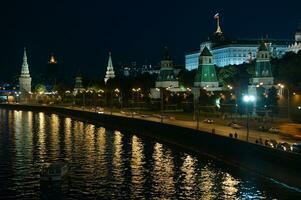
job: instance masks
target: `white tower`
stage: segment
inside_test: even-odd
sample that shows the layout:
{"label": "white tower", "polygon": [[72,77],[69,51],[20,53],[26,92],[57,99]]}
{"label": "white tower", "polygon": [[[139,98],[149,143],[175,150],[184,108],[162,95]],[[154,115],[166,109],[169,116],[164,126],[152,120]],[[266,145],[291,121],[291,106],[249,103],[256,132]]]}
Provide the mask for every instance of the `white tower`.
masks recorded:
{"label": "white tower", "polygon": [[31,79],[29,71],[29,68],[27,60],[26,49],[24,48],[23,62],[21,72],[21,74],[19,78],[19,91],[20,91],[22,96],[26,95],[26,94],[31,92]]}
{"label": "white tower", "polygon": [[106,74],[104,80],[106,84],[107,82],[110,78],[114,78],[115,76],[115,74],[112,62],[111,53],[110,51],[109,54],[109,58],[107,68]]}

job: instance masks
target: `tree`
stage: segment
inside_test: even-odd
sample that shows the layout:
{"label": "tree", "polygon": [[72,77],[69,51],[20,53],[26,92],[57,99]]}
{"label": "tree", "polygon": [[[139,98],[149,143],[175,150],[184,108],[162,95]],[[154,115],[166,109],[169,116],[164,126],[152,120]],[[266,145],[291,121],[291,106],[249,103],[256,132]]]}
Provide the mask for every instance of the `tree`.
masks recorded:
{"label": "tree", "polygon": [[263,117],[265,113],[266,108],[267,98],[266,100],[265,88],[261,87],[258,87],[256,90],[257,95],[256,104],[256,112],[258,116],[262,116]]}
{"label": "tree", "polygon": [[43,93],[47,92],[45,85],[41,84],[37,84],[35,87],[35,92],[41,94],[45,94]]}
{"label": "tree", "polygon": [[273,87],[268,90],[267,104],[267,108],[271,111],[273,115],[278,113],[278,101],[277,103],[278,99],[277,90],[275,87]]}
{"label": "tree", "polygon": [[218,76],[220,81],[223,82],[221,83],[225,85],[228,84],[232,84],[235,80],[236,76],[237,76],[239,71],[237,67],[233,66],[227,66],[229,67],[225,67],[219,70]]}
{"label": "tree", "polygon": [[274,76],[280,81],[286,83],[290,85],[298,86],[300,87],[301,80],[301,76],[298,75],[301,74],[301,52],[300,50],[298,54],[291,52],[286,53],[281,59],[275,59],[271,62],[274,67]]}
{"label": "tree", "polygon": [[187,88],[188,87],[192,87],[194,83],[194,79],[196,72],[196,70],[191,70],[191,71],[184,69],[186,70],[181,70],[179,74],[178,75],[178,80],[180,85]]}

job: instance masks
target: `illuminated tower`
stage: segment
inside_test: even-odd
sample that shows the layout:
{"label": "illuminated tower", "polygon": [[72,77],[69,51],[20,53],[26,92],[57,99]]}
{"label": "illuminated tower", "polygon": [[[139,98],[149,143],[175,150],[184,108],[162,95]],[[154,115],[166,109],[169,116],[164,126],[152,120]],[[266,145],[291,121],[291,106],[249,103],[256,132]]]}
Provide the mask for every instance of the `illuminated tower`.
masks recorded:
{"label": "illuminated tower", "polygon": [[220,23],[220,17],[218,12],[214,17],[214,18],[216,21],[216,30],[212,36],[211,37],[212,42],[216,42],[223,41],[224,39],[224,35],[221,28]]}
{"label": "illuminated tower", "polygon": [[106,74],[104,80],[106,84],[108,80],[112,78],[112,80],[115,76],[115,74],[112,62],[111,53],[110,51],[109,54],[109,58],[107,68]]}
{"label": "illuminated tower", "polygon": [[27,58],[26,49],[24,48],[23,62],[21,72],[21,74],[19,78],[19,89],[22,95],[23,96],[31,92],[31,80],[32,80],[30,76],[28,62],[27,63]]}
{"label": "illuminated tower", "polygon": [[49,64],[54,64],[52,65],[57,64],[57,61],[53,54],[50,56]]}
{"label": "illuminated tower", "polygon": [[83,85],[82,77],[81,74],[80,75],[79,72],[75,78],[75,83],[74,92],[76,93],[80,92],[84,90]]}
{"label": "illuminated tower", "polygon": [[223,34],[222,30],[220,26],[220,17],[218,12],[214,17],[217,21],[217,28],[215,33],[218,34]]}
{"label": "illuminated tower", "polygon": [[263,92],[267,94],[270,88],[275,87],[274,82],[274,78],[272,74],[272,68],[270,62],[271,58],[271,54],[268,50],[266,44],[262,41],[258,49],[257,56],[256,54],[255,74],[251,79],[250,84],[248,88],[248,93],[253,96],[258,97],[258,93],[259,94]]}
{"label": "illuminated tower", "polygon": [[252,84],[255,85],[259,84],[265,86],[269,87],[274,84],[274,79],[272,73],[272,68],[270,63],[271,57],[270,53],[267,48],[264,42],[262,41],[258,49],[257,55],[256,56],[255,75],[252,79]]}
{"label": "illuminated tower", "polygon": [[199,59],[199,64],[197,72],[195,78],[194,86],[203,88],[206,90],[211,91],[220,90],[218,81],[216,73],[214,64],[213,63],[213,57],[211,53],[207,47],[205,47],[201,53]]}
{"label": "illuminated tower", "polygon": [[48,84],[52,86],[56,84],[57,80],[58,79],[60,78],[59,73],[58,66],[58,62],[56,58],[53,54],[51,54],[48,61],[46,71],[46,79],[48,83]]}
{"label": "illuminated tower", "polygon": [[171,87],[173,88],[177,88],[178,86],[179,85],[174,72],[173,62],[169,54],[167,47],[165,47],[165,52],[163,60],[160,61],[161,66],[156,83],[156,87],[165,88]]}

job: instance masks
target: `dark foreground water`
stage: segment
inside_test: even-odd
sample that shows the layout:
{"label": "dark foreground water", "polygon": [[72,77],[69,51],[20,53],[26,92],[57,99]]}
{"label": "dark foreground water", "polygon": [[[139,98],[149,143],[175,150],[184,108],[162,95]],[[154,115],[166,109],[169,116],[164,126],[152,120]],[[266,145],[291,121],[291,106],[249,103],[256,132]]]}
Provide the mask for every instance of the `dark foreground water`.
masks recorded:
{"label": "dark foreground water", "polygon": [[[0,199],[142,199],[301,199],[301,193],[235,168],[229,167],[200,155],[195,155],[159,142],[140,137],[134,133],[125,133],[107,129],[53,114],[49,115],[42,113],[37,113],[21,111],[0,110]],[[69,177],[62,185],[41,185],[39,181],[39,172],[43,163],[54,161],[59,159],[68,159],[71,166]]]}

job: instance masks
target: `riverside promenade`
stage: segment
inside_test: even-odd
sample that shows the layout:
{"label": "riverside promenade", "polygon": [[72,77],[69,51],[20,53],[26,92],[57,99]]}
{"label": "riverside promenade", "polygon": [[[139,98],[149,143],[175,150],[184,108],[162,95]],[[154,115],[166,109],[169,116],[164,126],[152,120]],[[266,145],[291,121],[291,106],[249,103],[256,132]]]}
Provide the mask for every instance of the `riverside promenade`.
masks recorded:
{"label": "riverside promenade", "polygon": [[[177,117],[169,114],[165,115],[165,114],[161,115],[157,113],[153,112],[131,112],[124,110],[117,110],[115,109],[111,111],[108,107],[98,114],[103,114],[112,115],[130,118],[134,118],[144,120],[174,125],[189,128],[220,135],[227,137],[229,137],[230,132],[233,136],[235,133],[238,135],[237,139],[247,141],[247,131],[246,127],[242,125],[241,129],[234,129],[230,127],[217,122],[210,124],[203,122],[203,120],[199,121],[199,126],[195,120],[184,119],[180,119]],[[255,143],[255,141],[261,138],[263,142],[266,140],[275,140],[278,142],[286,142],[290,144],[297,143],[301,142],[301,137],[292,137],[292,135],[281,133],[273,133],[254,130],[250,128],[249,133],[249,142]],[[93,108],[87,108],[83,109],[82,107],[68,106],[57,106],[59,107],[90,112],[94,112],[99,113]]]}
{"label": "riverside promenade", "polygon": [[[64,108],[72,110],[82,111],[107,115],[112,115],[121,117],[132,118],[173,125],[187,128],[196,129],[201,131],[228,137],[231,133],[232,135],[237,134],[237,139],[240,140],[247,141],[247,130],[243,123],[241,128],[237,129],[224,125],[226,123],[219,123],[220,121],[215,122],[211,124],[206,123],[202,120],[199,121],[199,124],[194,120],[188,118],[184,119],[180,117],[175,116],[171,114],[165,114],[161,115],[156,112],[144,112],[146,111],[136,112],[138,111],[132,112],[127,110],[117,109],[112,110],[109,108],[105,108],[100,112],[94,108],[85,108],[77,106],[57,105],[48,105],[28,104],[23,105],[35,106],[53,107]],[[250,128],[249,133],[249,142],[254,143],[260,139],[264,142],[266,140],[275,140],[278,142],[286,142],[290,144],[297,143],[301,143],[301,137],[295,137],[289,134],[281,133],[274,133],[266,132],[255,130]],[[18,105],[22,105],[24,104],[15,104]],[[13,103],[9,105],[14,105]]]}

